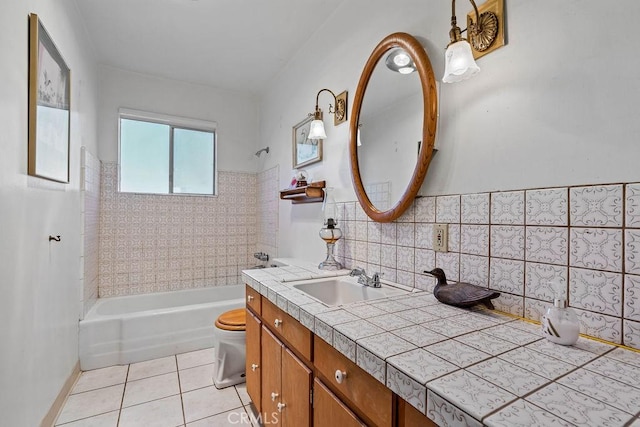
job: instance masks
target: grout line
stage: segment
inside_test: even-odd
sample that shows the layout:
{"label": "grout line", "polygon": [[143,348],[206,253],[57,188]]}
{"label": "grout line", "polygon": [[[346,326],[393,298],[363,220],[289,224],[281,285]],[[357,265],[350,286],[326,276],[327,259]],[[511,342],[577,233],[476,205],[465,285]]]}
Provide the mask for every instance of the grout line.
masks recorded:
{"label": "grout line", "polygon": [[183,394],[182,387],[180,379],[180,369],[178,369],[178,364],[177,355],[174,355],[175,359],[176,365],[178,384],[182,414],[183,423],[186,427],[186,411],[185,413]]}
{"label": "grout line", "polygon": [[124,397],[128,381],[129,374],[130,372],[130,368],[131,364],[127,364],[127,372],[125,376],[125,381],[123,389],[122,398],[121,397],[120,407],[118,411],[118,416],[116,425],[117,427],[120,423],[120,419],[122,414],[123,405],[124,401]]}

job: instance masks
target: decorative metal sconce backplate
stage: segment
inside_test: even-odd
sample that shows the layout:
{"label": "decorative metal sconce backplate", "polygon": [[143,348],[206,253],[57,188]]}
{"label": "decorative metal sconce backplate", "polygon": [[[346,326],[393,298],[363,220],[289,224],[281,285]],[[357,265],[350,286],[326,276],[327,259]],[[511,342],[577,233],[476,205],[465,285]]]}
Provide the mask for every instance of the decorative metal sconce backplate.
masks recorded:
{"label": "decorative metal sconce backplate", "polygon": [[505,38],[504,17],[504,0],[488,0],[483,4],[477,7],[480,14],[479,23],[482,30],[479,34],[475,34],[473,29],[477,26],[475,13],[473,10],[467,14],[468,41],[470,42],[474,59],[477,59],[506,44]]}
{"label": "decorative metal sconce backplate", "polygon": [[336,126],[347,121],[347,101],[348,95],[347,91],[344,91],[336,96],[336,102],[334,118],[334,126]]}

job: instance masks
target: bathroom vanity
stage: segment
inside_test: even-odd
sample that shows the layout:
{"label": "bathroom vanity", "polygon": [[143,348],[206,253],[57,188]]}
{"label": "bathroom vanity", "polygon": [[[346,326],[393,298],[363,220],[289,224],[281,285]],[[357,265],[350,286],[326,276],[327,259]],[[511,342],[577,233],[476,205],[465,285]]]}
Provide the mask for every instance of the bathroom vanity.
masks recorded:
{"label": "bathroom vanity", "polygon": [[319,278],[335,276],[336,272],[319,271],[309,263],[295,266],[245,271],[247,307],[247,353],[246,364],[247,390],[265,425],[296,426],[454,426],[573,425],[603,425],[622,426],[640,423],[640,390],[634,387],[640,380],[640,353],[580,337],[576,345],[567,347],[547,342],[539,332],[539,326],[499,313],[483,309],[461,309],[441,304],[428,292],[404,292],[368,300],[337,305],[328,305],[302,291],[301,283],[312,283]]}
{"label": "bathroom vanity", "polygon": [[247,286],[247,307],[249,311],[247,318],[247,390],[255,407],[264,419],[270,420],[272,425],[297,426],[313,425],[318,426],[360,426],[365,425],[388,426],[431,426],[435,424],[396,396],[392,391],[308,329],[286,312],[278,307],[251,287]]}

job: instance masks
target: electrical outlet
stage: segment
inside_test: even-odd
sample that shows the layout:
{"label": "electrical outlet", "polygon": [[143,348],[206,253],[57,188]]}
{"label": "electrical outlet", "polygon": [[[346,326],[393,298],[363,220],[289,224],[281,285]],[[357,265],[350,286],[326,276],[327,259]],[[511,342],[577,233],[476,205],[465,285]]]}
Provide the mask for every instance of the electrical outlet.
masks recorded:
{"label": "electrical outlet", "polygon": [[448,252],[448,224],[434,224],[433,229],[433,247],[434,251],[439,252]]}

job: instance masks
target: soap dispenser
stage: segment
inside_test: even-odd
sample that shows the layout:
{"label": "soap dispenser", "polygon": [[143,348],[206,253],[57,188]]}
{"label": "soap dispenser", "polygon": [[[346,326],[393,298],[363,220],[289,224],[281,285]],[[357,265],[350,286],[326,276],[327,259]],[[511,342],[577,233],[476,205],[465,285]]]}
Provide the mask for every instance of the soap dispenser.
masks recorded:
{"label": "soap dispenser", "polygon": [[542,330],[543,335],[550,341],[562,345],[572,345],[577,342],[579,335],[579,322],[577,317],[573,310],[569,308],[565,299],[561,298],[555,298],[553,306],[548,308],[546,312],[541,318]]}

